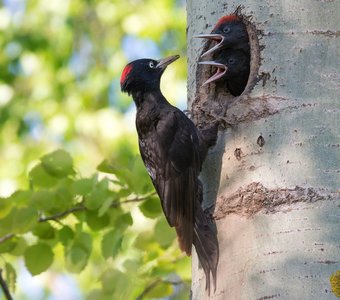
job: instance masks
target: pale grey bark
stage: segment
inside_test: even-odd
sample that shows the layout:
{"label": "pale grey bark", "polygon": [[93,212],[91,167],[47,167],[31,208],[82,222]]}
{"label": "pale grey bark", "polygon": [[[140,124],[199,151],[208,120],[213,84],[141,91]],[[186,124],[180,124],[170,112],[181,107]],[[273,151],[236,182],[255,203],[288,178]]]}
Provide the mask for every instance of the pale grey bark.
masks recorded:
{"label": "pale grey bark", "polygon": [[[331,274],[340,268],[340,101],[339,97],[340,81],[340,1],[283,0],[279,1],[214,1],[188,0],[188,55],[189,59],[188,98],[194,120],[199,124],[210,122],[215,117],[236,124],[220,133],[218,144],[209,153],[202,175],[205,192],[205,207],[209,207],[216,200],[215,215],[220,245],[220,257],[216,293],[211,293],[210,299],[338,299],[332,292],[329,280]],[[215,90],[214,85],[201,88],[200,84],[210,74],[208,69],[196,66],[204,46],[203,40],[190,38],[196,34],[209,32],[221,16],[232,13],[239,4],[243,5],[242,13],[248,16],[258,31],[261,62],[258,70],[255,49],[252,69],[259,80],[250,92],[235,98]],[[198,267],[197,258],[194,254],[193,268],[192,299],[206,299],[204,272]],[[256,142],[261,134],[266,142],[261,148]],[[237,148],[241,150],[239,159],[234,155]],[[254,39],[252,45],[257,46]]]}

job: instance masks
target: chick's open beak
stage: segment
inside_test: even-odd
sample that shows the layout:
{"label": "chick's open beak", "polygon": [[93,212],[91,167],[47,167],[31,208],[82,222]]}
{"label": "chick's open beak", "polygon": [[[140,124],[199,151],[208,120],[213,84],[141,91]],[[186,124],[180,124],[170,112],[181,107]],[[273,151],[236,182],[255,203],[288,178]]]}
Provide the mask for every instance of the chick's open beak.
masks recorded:
{"label": "chick's open beak", "polygon": [[217,50],[222,47],[223,41],[224,43],[224,39],[223,35],[219,34],[215,34],[211,33],[209,34],[201,34],[193,36],[195,38],[204,38],[212,40],[217,42],[218,43],[200,56],[203,57]]}
{"label": "chick's open beak", "polygon": [[206,61],[202,62],[199,62],[199,64],[204,65],[208,65],[212,66],[217,67],[217,70],[215,74],[211,76],[208,80],[204,82],[202,86],[203,86],[219,79],[223,77],[226,73],[228,69],[229,68],[225,65],[224,64],[213,61]]}

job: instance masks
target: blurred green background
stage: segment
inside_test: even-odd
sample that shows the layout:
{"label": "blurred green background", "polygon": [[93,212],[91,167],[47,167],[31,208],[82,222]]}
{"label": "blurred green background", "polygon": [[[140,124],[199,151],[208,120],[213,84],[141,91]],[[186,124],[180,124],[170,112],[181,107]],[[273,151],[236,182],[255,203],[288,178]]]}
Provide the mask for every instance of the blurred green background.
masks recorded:
{"label": "blurred green background", "polygon": [[[180,53],[181,59],[168,68],[162,79],[162,91],[168,100],[182,109],[186,108],[186,22],[185,1],[167,0],[119,0],[2,0],[0,8],[0,225],[0,238],[14,232],[14,237],[0,243],[0,264],[15,299],[141,299],[187,299],[190,283],[190,260],[179,252],[174,232],[168,228],[162,215],[159,204],[139,156],[134,122],[135,110],[132,100],[120,91],[119,82],[121,71],[128,62],[140,58],[159,58]],[[56,194],[62,187],[69,196],[67,209],[84,204],[84,211],[55,220],[41,223],[34,222],[26,228],[16,229],[12,219],[12,232],[8,225],[15,209],[28,208],[38,193]],[[72,172],[56,175],[47,168],[37,175],[37,166],[42,163],[41,157],[58,149],[64,149],[70,155]],[[72,238],[82,240],[84,232],[91,241],[91,247],[87,247],[85,263],[80,267],[67,261],[75,248],[63,239],[67,230],[72,230]],[[48,246],[53,255],[52,262],[43,273],[26,266],[35,262],[30,254],[36,244]],[[92,207],[86,200],[89,195],[102,190],[117,200],[125,201],[144,197],[147,201],[138,201],[104,208]],[[53,211],[38,206],[38,217],[47,217],[63,210],[57,205]],[[36,228],[42,224],[48,227],[49,237]],[[25,197],[17,197],[15,191],[25,191]],[[101,222],[106,213],[110,222]],[[41,274],[32,277],[32,272]],[[105,160],[100,169],[96,168]],[[112,253],[111,245],[116,245]]]}

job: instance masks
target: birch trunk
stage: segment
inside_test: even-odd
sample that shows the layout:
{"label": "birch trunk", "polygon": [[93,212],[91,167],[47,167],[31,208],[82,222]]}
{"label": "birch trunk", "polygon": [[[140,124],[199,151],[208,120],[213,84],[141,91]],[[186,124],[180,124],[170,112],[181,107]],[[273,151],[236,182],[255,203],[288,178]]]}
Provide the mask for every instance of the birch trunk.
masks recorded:
{"label": "birch trunk", "polygon": [[[308,1],[304,0],[260,1],[218,1],[187,0],[188,22],[188,48],[189,66],[188,95],[194,121],[198,124],[208,123],[217,117],[235,125],[220,132],[218,143],[209,153],[202,174],[205,195],[204,206],[208,208],[215,203],[214,210],[219,239],[220,255],[216,292],[210,295],[211,299],[290,299],[336,299],[330,283],[330,275],[340,268],[340,103],[339,98],[340,76],[340,30],[340,2],[332,0]],[[244,6],[241,11],[257,29],[249,27],[252,47],[252,73],[245,92],[236,98],[216,89],[211,85],[201,88],[200,84],[211,72],[197,65],[200,55],[206,46],[201,39],[191,39],[194,34],[209,33],[218,19],[233,12],[240,3]],[[197,256],[193,255],[192,299],[210,299],[205,291],[205,280],[203,271],[198,265]],[[264,146],[258,141],[259,136],[264,138]]]}

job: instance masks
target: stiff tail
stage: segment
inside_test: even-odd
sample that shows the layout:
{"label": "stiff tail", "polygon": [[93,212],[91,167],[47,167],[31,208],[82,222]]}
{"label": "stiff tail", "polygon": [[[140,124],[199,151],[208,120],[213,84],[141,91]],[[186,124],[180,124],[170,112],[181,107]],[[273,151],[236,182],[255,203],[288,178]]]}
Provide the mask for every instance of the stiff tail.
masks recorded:
{"label": "stiff tail", "polygon": [[196,210],[195,222],[194,227],[194,232],[193,243],[195,247],[200,263],[204,271],[206,278],[206,288],[210,296],[210,272],[212,275],[213,283],[214,287],[214,291],[216,291],[216,282],[217,268],[219,257],[219,249],[218,242],[216,234],[213,230],[209,225],[209,221],[203,211],[200,205]]}
{"label": "stiff tail", "polygon": [[191,255],[193,239],[193,228],[192,224],[184,224],[186,225],[182,226],[175,227],[177,235],[177,237],[180,249],[184,252],[189,256]]}

